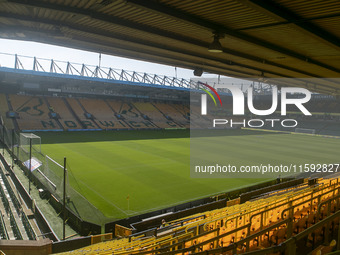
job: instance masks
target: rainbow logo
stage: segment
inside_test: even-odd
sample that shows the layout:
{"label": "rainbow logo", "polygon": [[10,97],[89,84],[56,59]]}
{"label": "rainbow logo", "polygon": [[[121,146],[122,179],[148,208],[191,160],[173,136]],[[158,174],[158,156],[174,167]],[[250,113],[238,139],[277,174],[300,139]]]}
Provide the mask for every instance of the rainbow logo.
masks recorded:
{"label": "rainbow logo", "polygon": [[[220,97],[216,90],[212,87],[207,84],[203,83],[200,82],[200,84],[206,87],[212,91],[217,97],[222,107],[222,102]],[[200,88],[198,89],[202,90],[208,94],[213,100],[215,104],[216,107],[217,105],[216,101],[214,97],[209,90],[208,90],[204,88]]]}

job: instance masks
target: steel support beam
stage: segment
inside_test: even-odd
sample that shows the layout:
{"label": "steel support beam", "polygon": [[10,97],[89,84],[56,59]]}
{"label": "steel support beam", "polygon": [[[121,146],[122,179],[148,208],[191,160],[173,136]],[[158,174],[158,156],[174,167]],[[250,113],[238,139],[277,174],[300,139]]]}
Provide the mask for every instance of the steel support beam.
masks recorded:
{"label": "steel support beam", "polygon": [[[269,70],[256,68],[256,67],[238,63],[220,58],[214,58],[209,55],[207,50],[207,55],[202,55],[192,52],[186,51],[181,49],[163,45],[158,44],[151,42],[114,33],[97,29],[88,28],[83,26],[73,24],[65,22],[58,22],[44,18],[45,19],[40,19],[22,15],[11,15],[11,18],[15,19],[19,19],[28,22],[33,22],[46,24],[56,26],[62,27],[76,31],[80,31],[86,33],[107,37],[108,39],[121,40],[138,45],[139,44],[159,50],[163,50],[185,55],[192,57],[201,59],[200,63],[204,65],[207,60],[222,64],[226,66],[229,70],[242,73],[243,72],[239,70],[235,70],[232,66],[246,69],[251,70],[257,72],[255,73],[244,72],[244,74],[253,75],[254,77],[258,74],[259,75],[263,72],[276,76],[281,77],[285,77],[285,75],[277,72],[273,72]],[[3,17],[4,13],[0,12],[0,17]],[[31,31],[28,29],[24,29],[23,27],[23,31]],[[42,31],[40,30],[30,30],[36,32]],[[53,34],[53,31],[50,32]]]}
{"label": "steel support beam", "polygon": [[[130,21],[124,20],[113,16],[79,8],[37,1],[15,0],[9,0],[7,1],[27,6],[43,8],[58,11],[70,13],[77,15],[83,15],[105,22],[134,29],[175,40],[195,45],[206,48],[208,48],[208,43],[174,33],[167,32],[162,30]],[[312,77],[318,77],[311,73],[287,66],[270,61],[251,55],[224,48],[223,52],[231,55],[260,63],[269,65],[295,72]],[[171,10],[167,7],[162,7],[162,11],[170,12],[166,14],[176,15],[176,18],[185,19],[192,23],[199,24],[211,30],[224,30],[218,25],[210,24],[209,26],[204,22],[197,18],[191,18],[186,14],[176,14],[178,10]],[[293,54],[286,54],[304,61],[309,61],[312,65],[317,63],[312,62],[304,56],[300,55],[297,56]],[[145,5],[154,6],[153,1],[151,5],[146,1],[127,0],[128,2]],[[249,39],[255,39],[248,36],[244,40],[254,43],[254,41]],[[340,70],[329,67],[334,71],[339,73]],[[3,17],[8,17],[6,13],[2,13]],[[234,31],[233,33],[242,33]],[[157,4],[156,8],[160,4]],[[221,32],[227,32],[225,30]],[[321,63],[319,64],[323,65],[325,64]],[[268,72],[265,69],[264,72]],[[326,66],[325,68],[330,69]],[[20,15],[18,15],[20,20]]]}
{"label": "steel support beam", "polygon": [[165,5],[155,1],[147,1],[131,0],[127,0],[127,2],[146,9],[163,14],[164,15],[170,16],[178,20],[180,20],[211,30],[212,32],[216,32],[223,33],[227,35],[263,48],[270,50],[289,56],[293,58],[313,64],[318,66],[335,72],[340,74],[340,69],[334,67],[310,58],[299,53],[291,50],[271,43],[246,34],[240,31],[236,31],[224,26],[201,18],[194,15],[189,14],[174,8]]}
{"label": "steel support beam", "polygon": [[[263,0],[247,0],[249,6],[255,6],[263,12],[267,12],[276,18],[282,21],[287,21],[287,24],[292,24],[299,29],[304,32],[312,35],[317,38],[321,41],[325,42],[333,46],[333,47],[340,48],[340,39],[334,35],[311,23],[307,21],[301,22],[304,19],[286,8],[271,1]],[[242,0],[241,3],[246,1]]]}

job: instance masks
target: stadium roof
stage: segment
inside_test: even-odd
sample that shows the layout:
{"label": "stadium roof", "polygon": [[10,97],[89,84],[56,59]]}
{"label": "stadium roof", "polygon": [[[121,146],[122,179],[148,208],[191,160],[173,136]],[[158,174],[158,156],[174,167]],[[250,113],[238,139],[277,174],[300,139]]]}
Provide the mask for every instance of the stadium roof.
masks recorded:
{"label": "stadium roof", "polygon": [[[91,0],[87,1],[75,0],[0,0],[0,37],[42,42],[160,63],[210,72],[235,77],[258,79],[285,77],[299,78],[301,82],[300,86],[306,86],[312,90],[332,94],[340,94],[340,83],[336,80],[327,80],[323,78],[340,78],[340,5],[338,0],[223,0]],[[215,34],[223,48],[221,53],[211,53],[208,49],[214,38]],[[300,79],[314,77],[312,86]]]}

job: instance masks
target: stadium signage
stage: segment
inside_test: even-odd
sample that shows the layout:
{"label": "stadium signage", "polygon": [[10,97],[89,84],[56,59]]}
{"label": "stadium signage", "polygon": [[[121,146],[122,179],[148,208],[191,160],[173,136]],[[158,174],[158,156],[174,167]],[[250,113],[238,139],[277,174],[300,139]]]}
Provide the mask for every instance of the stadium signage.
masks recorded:
{"label": "stadium signage", "polygon": [[[279,96],[277,87],[272,87],[272,104],[270,108],[266,110],[259,110],[254,107],[253,98],[253,88],[249,87],[247,91],[247,103],[248,109],[253,115],[262,116],[267,116],[272,114],[276,111],[278,104],[278,97],[281,96],[281,116],[287,116],[287,105],[294,105],[306,116],[311,116],[312,114],[307,110],[303,104],[307,103],[311,98],[311,92],[304,88],[290,87],[285,87],[281,88],[281,92]],[[298,123],[296,120],[292,119],[254,119],[238,121],[223,119],[213,119],[213,127],[220,125],[224,125],[228,124],[231,128],[236,125],[241,125],[244,127],[262,127],[266,124],[270,123],[273,128],[276,123],[280,123],[282,127],[296,127]],[[238,116],[245,114],[245,96],[243,92],[239,87],[227,85],[222,86],[231,92],[233,99],[233,115]],[[201,94],[201,115],[207,115],[207,94]],[[294,98],[288,98],[288,94],[295,94],[304,95],[304,97]],[[222,102],[216,90],[212,90],[218,98],[222,108]],[[215,105],[217,104],[210,92],[209,94],[213,98]],[[211,89],[211,87],[205,84],[204,85]]]}

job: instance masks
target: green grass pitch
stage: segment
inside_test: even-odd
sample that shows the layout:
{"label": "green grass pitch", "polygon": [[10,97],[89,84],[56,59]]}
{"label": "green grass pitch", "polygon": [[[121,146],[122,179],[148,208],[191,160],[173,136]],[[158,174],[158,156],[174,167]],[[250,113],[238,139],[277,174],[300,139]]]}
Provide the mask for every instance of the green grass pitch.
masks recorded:
{"label": "green grass pitch", "polygon": [[[37,133],[41,138],[43,152],[62,164],[63,158],[67,157],[68,167],[76,181],[70,178],[70,184],[81,193],[110,220],[128,217],[134,215],[163,208],[246,186],[257,182],[261,182],[266,179],[210,179],[190,178],[190,132],[186,130],[172,130],[158,131],[146,130],[144,131],[107,131],[50,133],[46,132]],[[240,131],[232,131],[231,135],[215,138],[225,140],[230,147],[224,148],[236,161],[251,163],[256,162],[267,153],[272,157],[280,157],[291,163],[301,162],[310,159],[316,160],[325,158],[334,162],[338,160],[338,153],[340,146],[340,139],[336,139],[303,135],[279,134],[272,133],[261,136],[261,154],[257,147],[259,136],[249,134],[261,131]],[[244,145],[243,150],[237,146],[240,142]],[[292,144],[299,144],[294,149],[290,149]]]}

